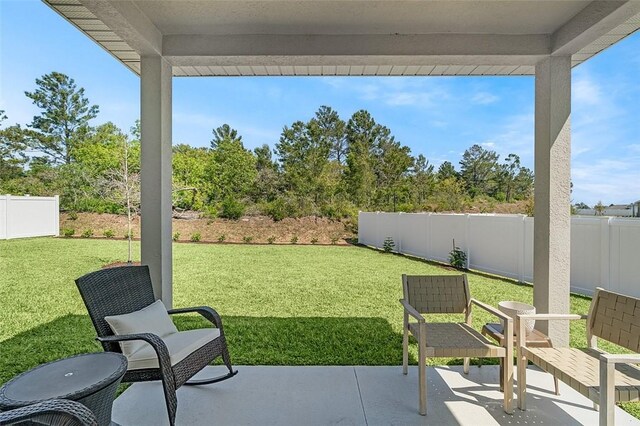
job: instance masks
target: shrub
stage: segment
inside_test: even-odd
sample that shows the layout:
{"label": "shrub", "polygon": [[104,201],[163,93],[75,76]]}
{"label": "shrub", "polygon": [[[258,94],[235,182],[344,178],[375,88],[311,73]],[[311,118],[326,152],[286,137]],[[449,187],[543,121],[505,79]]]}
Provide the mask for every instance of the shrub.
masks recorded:
{"label": "shrub", "polygon": [[299,217],[303,215],[304,208],[300,208],[300,203],[290,198],[281,197],[263,205],[262,209],[262,213],[271,217],[275,221],[279,221],[289,217]]}
{"label": "shrub", "polygon": [[234,220],[238,220],[245,213],[245,205],[233,197],[227,197],[222,201],[221,206],[220,217]]}
{"label": "shrub", "polygon": [[103,232],[104,237],[109,238],[113,238],[115,236],[115,232],[111,229],[108,229]]}
{"label": "shrub", "polygon": [[198,232],[191,234],[190,241],[193,242],[199,242],[201,239],[201,234]]}
{"label": "shrub", "polygon": [[275,236],[271,236],[267,238],[268,245],[269,244],[274,244],[274,243],[276,239],[276,237]]}
{"label": "shrub", "polygon": [[290,239],[291,244],[297,244],[298,240],[298,236],[294,235],[291,239],[291,241]]}
{"label": "shrub", "polygon": [[334,237],[331,237],[331,243],[332,245],[336,245],[339,239],[340,238],[336,236],[332,236]]}
{"label": "shrub", "polygon": [[455,240],[453,240],[453,248],[449,255],[449,262],[452,267],[459,269],[466,269],[467,260],[467,256],[465,252],[455,245]]}
{"label": "shrub", "polygon": [[74,211],[86,212],[119,214],[123,213],[123,208],[116,203],[107,200],[103,198],[95,198],[91,197],[89,198],[83,198],[74,203],[72,207]]}
{"label": "shrub", "polygon": [[252,242],[253,241],[253,237],[251,236],[244,236],[243,238],[243,242],[246,244],[248,244]]}
{"label": "shrub", "polygon": [[125,231],[124,236],[123,234],[123,239],[127,240],[127,239],[131,238],[132,240],[134,237],[134,233],[132,230],[130,233]]}
{"label": "shrub", "polygon": [[356,234],[358,233],[358,212],[356,212],[349,216],[349,217],[344,223],[345,230],[348,232]]}
{"label": "shrub", "polygon": [[173,235],[172,240],[175,242],[179,241],[180,235],[181,235],[180,232],[175,232]]}
{"label": "shrub", "polygon": [[70,211],[68,215],[68,220],[74,221],[78,219],[78,213],[75,211]]}
{"label": "shrub", "polygon": [[318,238],[313,237],[315,238],[311,239],[311,244],[315,244],[314,245],[318,243]]}
{"label": "shrub", "polygon": [[533,198],[529,198],[523,203],[524,205],[525,214],[530,217],[534,217],[534,202]]}
{"label": "shrub", "polygon": [[279,221],[283,219],[288,216],[287,207],[282,199],[277,199],[273,201],[265,204],[263,208],[263,213],[271,217],[275,221]]}
{"label": "shrub", "polygon": [[405,212],[409,213],[414,212],[416,211],[416,207],[411,203],[403,202],[405,203],[398,203],[396,207],[396,211],[399,212]]}
{"label": "shrub", "polygon": [[207,205],[203,207],[201,216],[205,218],[212,219],[218,217],[218,210],[215,206],[211,205]]}
{"label": "shrub", "polygon": [[66,228],[62,230],[62,233],[64,237],[68,238],[72,237],[75,233],[75,229],[67,228]]}
{"label": "shrub", "polygon": [[390,237],[386,237],[383,243],[383,249],[385,253],[389,253],[393,252],[395,248],[395,244],[392,238]]}
{"label": "shrub", "polygon": [[93,236],[94,234],[93,230],[91,229],[86,229],[81,235],[82,238],[89,238]]}
{"label": "shrub", "polygon": [[506,194],[503,192],[499,192],[495,194],[495,199],[499,202],[505,202],[506,200]]}
{"label": "shrub", "polygon": [[217,241],[220,243],[224,242],[226,240],[226,236],[225,234],[221,234],[218,238]]}
{"label": "shrub", "polygon": [[321,215],[331,219],[339,219],[348,218],[355,214],[356,216],[358,210],[352,203],[348,201],[341,200],[326,204],[320,207],[320,211]]}

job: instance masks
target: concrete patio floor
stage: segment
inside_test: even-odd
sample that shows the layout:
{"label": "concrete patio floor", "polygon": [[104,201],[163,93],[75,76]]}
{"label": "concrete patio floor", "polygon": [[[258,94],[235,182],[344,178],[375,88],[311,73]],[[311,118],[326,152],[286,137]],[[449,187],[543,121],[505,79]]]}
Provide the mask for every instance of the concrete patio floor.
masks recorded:
{"label": "concrete patio floor", "polygon": [[[178,392],[177,425],[456,425],[522,425],[526,424],[567,425],[598,425],[598,413],[593,410],[591,402],[562,383],[560,396],[553,395],[553,377],[532,367],[528,372],[528,409],[525,413],[516,408],[511,416],[502,411],[502,395],[498,390],[498,366],[487,366],[472,367],[469,376],[462,374],[462,366],[429,367],[427,372],[428,382],[428,410],[426,418],[417,413],[418,396],[417,367],[411,367],[408,376],[402,375],[400,366],[367,367],[339,366],[296,367],[284,366],[240,366],[236,378],[216,384],[196,387],[182,387]],[[158,382],[134,384],[114,402],[113,420],[122,426],[135,425],[168,425],[161,386]],[[634,417],[616,408],[616,425],[640,425]],[[209,367],[200,374],[220,374],[219,367]]]}

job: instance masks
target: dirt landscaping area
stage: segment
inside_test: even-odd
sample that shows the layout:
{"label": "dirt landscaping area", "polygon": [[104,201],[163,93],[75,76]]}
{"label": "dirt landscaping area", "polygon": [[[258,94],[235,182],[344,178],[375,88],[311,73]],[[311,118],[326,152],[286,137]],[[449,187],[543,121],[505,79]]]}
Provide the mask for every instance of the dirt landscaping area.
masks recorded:
{"label": "dirt landscaping area", "polygon": [[[284,244],[347,244],[347,239],[356,237],[348,223],[318,217],[288,218],[277,222],[266,216],[247,216],[236,221],[223,219],[192,218],[188,219],[173,219],[173,233],[175,241],[228,242],[233,243]],[[112,238],[121,239],[126,237],[127,223],[126,216],[109,214],[79,213],[76,216],[61,212],[60,219],[61,236],[68,235],[73,229],[73,237],[106,237],[107,234]],[[133,238],[140,237],[139,218],[135,218],[133,228]]]}

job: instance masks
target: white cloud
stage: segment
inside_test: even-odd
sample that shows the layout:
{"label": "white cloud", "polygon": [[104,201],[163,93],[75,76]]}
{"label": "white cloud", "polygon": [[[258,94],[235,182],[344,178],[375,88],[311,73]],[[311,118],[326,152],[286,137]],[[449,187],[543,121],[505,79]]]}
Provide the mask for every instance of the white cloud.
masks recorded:
{"label": "white cloud", "polygon": [[445,80],[441,78],[434,78],[380,77],[361,78],[334,77],[321,80],[336,90],[354,92],[359,99],[365,101],[376,101],[392,107],[399,107],[412,106],[430,108],[437,106],[443,100],[452,99],[451,91],[443,84]]}
{"label": "white cloud", "polygon": [[[224,118],[206,114],[192,112],[174,111],[173,114],[173,120],[174,124],[194,126],[203,128],[212,129],[225,123]],[[233,127],[232,123],[229,124]]]}
{"label": "white cloud", "polygon": [[[243,138],[243,141],[246,148],[251,149],[266,143],[272,145],[279,140],[280,132],[280,127],[269,128],[256,126],[245,118],[224,117],[198,113],[193,113],[181,111],[175,111],[173,115],[174,124],[180,124],[183,128],[188,126],[189,141],[186,136],[181,133],[174,132],[174,144],[181,143],[186,143],[197,146],[208,146],[212,136],[212,130],[225,123],[236,129]],[[176,130],[180,126],[173,126]]]}
{"label": "white cloud", "polygon": [[575,73],[573,84],[572,113],[572,154],[575,159],[583,155],[602,150],[612,144],[618,145],[620,141],[625,139],[622,135],[626,129],[619,127],[616,122],[625,112],[620,106],[620,100],[616,94],[626,92],[626,84],[615,79],[606,80],[594,78],[583,69],[579,69]]}
{"label": "white cloud", "polygon": [[533,167],[534,131],[534,117],[532,112],[528,112],[505,117],[504,121],[499,125],[496,132],[490,139],[491,149],[495,150],[503,158],[512,153],[516,154],[520,157],[523,164],[528,167]]}
{"label": "white cloud", "polygon": [[477,92],[471,99],[472,102],[477,104],[484,105],[491,104],[497,102],[499,99],[499,97],[491,93],[487,92]]}
{"label": "white cloud", "polygon": [[411,106],[428,105],[432,104],[434,100],[429,93],[411,92],[397,92],[384,95],[380,96],[386,104],[392,106]]}
{"label": "white cloud", "polygon": [[450,123],[448,121],[442,120],[432,120],[428,123],[433,127],[440,128],[444,128],[448,127]]}
{"label": "white cloud", "polygon": [[574,78],[572,86],[572,96],[574,101],[580,103],[591,105],[597,105],[602,102],[602,91],[600,86],[587,74],[585,72],[577,74],[577,78]]}
{"label": "white cloud", "polygon": [[587,161],[575,162],[572,166],[572,180],[574,184],[572,199],[578,202],[584,202],[591,205],[601,201],[606,204],[628,203],[640,198],[640,186],[636,183],[640,181],[640,170],[637,166],[640,162],[640,155],[628,158],[622,159],[603,158],[591,162]]}

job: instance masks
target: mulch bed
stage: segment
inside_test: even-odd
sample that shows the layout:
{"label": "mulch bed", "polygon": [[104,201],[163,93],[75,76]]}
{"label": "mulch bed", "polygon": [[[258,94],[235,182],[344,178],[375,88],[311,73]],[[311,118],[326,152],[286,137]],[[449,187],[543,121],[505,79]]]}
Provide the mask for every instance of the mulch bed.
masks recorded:
{"label": "mulch bed", "polygon": [[[355,234],[351,231],[346,223],[336,220],[313,216],[301,218],[287,218],[281,221],[275,221],[268,217],[262,216],[244,216],[240,220],[212,219],[199,218],[195,219],[174,219],[172,224],[175,241],[180,242],[188,242],[199,234],[199,242],[218,242],[222,239],[224,243],[243,243],[246,238],[250,238],[252,244],[266,244],[271,240],[276,244],[291,244],[292,239],[297,238],[297,244],[303,244],[331,245],[334,240],[336,245],[348,245],[347,239],[354,238]],[[105,231],[112,231],[115,239],[122,239],[126,233],[127,221],[125,216],[110,214],[78,213],[76,219],[72,220],[67,213],[61,213],[60,218],[60,226],[62,230],[69,229],[75,229],[74,237],[79,237],[86,231],[90,230],[93,237],[103,238]],[[139,217],[134,219],[133,234],[137,238],[140,234]]]}
{"label": "mulch bed", "polygon": [[140,266],[142,262],[113,262],[115,263],[111,263],[103,265],[102,268],[105,269],[118,267],[125,266]]}

